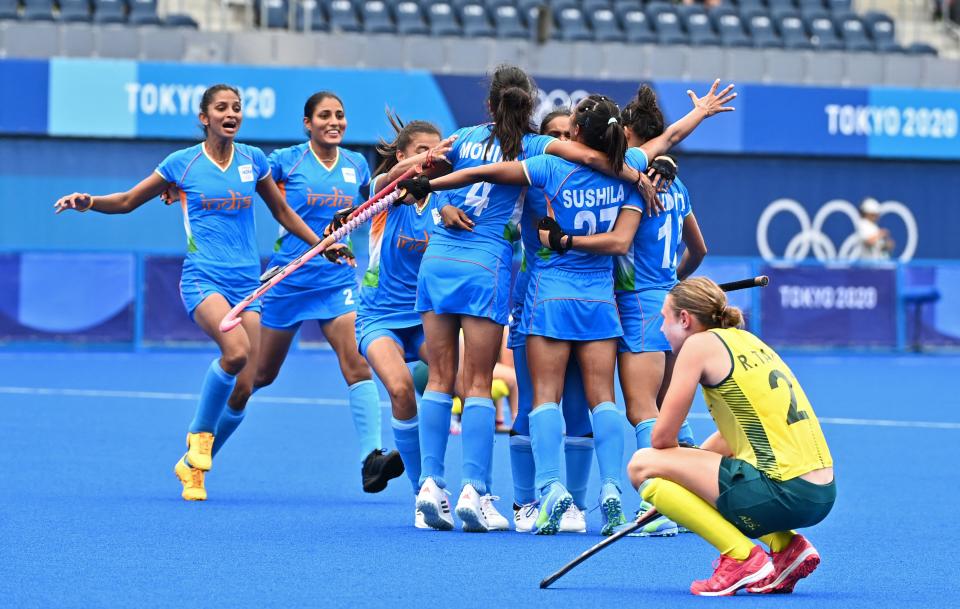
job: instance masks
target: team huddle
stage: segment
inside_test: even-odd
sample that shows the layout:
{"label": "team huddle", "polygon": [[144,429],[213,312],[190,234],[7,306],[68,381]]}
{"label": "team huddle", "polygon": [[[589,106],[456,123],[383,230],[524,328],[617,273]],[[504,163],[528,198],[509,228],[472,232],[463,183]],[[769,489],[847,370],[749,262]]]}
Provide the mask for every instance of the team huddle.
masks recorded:
{"label": "team huddle", "polygon": [[[362,155],[340,148],[347,123],[343,102],[332,92],[317,92],[306,101],[303,120],[309,141],[270,153],[235,142],[242,120],[241,96],[228,84],[206,90],[199,111],[206,140],[169,156],[131,191],[102,196],[76,193],[60,198],[55,209],[126,214],[157,196],[182,203],[188,248],[179,288],[188,314],[221,350],[206,372],[196,413],[188,428],[186,452],[174,467],[185,500],[205,500],[212,460],[242,422],[249,397],[275,380],[301,323],[315,319],[338,357],[358,438],[363,490],[376,493],[405,472],[415,494],[414,525],[420,529],[453,530],[455,513],[465,532],[509,530],[491,488],[496,409],[491,393],[505,327],[516,367],[517,408],[510,434],[514,530],[542,535],[587,531],[586,510],[599,502],[604,536],[629,525],[622,506],[624,450],[623,411],[615,404],[614,375],[618,374],[637,447],[627,471],[642,500],[636,520],[651,512],[640,536],[671,536],[689,529],[721,551],[721,561],[711,578],[692,583],[693,594],[787,593],[820,562],[816,548],[791,529],[814,525],[828,514],[835,498],[832,460],[816,417],[795,376],[773,350],[742,328],[742,316],[714,282],[692,277],[707,248],[674,160],[665,154],[708,117],[731,110],[732,85],[718,92],[718,80],[702,98],[688,91],[694,108],[679,121],[666,126],[652,89],[644,85],[625,108],[595,94],[544,117],[538,133],[530,127],[538,89],[522,69],[504,65],[493,73],[487,102],[492,122],[460,129],[446,138],[430,122],[389,117],[397,137],[378,146],[381,162],[372,173]],[[371,219],[369,263],[358,288],[349,238],[326,249],[241,312],[237,331],[220,332],[220,319],[262,283],[252,205],[254,192],[262,197],[281,228],[270,267],[288,265],[345,222],[368,190],[372,194],[399,180],[400,200]],[[461,402],[462,464],[455,508],[451,511],[445,457],[455,396]],[[685,419],[699,385],[719,430],[699,445]],[[384,450],[374,372],[388,391],[395,450]],[[420,360],[430,367],[420,399],[408,364]],[[601,479],[600,498],[586,497],[595,454]],[[521,270],[512,278],[514,242],[522,246]]]}

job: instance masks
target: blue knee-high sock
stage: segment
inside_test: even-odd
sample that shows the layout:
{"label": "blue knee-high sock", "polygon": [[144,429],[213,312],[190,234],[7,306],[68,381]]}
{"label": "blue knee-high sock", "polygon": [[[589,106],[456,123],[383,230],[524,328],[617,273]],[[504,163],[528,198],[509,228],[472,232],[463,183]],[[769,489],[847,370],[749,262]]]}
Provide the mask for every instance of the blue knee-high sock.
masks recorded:
{"label": "blue knee-high sock", "polygon": [[493,459],[495,449],[496,439],[495,435],[491,444],[491,449],[489,458],[487,466],[485,482],[486,490],[486,494],[493,494],[492,483]]}
{"label": "blue knee-high sock", "polygon": [[620,488],[620,482],[624,448],[623,423],[624,417],[612,402],[603,402],[595,407],[593,411],[593,423],[595,447],[601,480],[601,484],[609,482]]}
{"label": "blue knee-high sock", "polygon": [[228,406],[224,410],[217,424],[212,452],[212,456],[216,456],[229,438],[244,420],[246,410],[234,410]]}
{"label": "blue knee-high sock", "polygon": [[361,464],[372,451],[382,448],[381,427],[381,417],[378,391],[375,383],[371,380],[366,380],[349,385],[349,403],[354,425],[358,436]]}
{"label": "blue knee-high sock", "polygon": [[511,466],[514,489],[514,504],[521,505],[531,503],[536,499],[535,490],[535,464],[531,444],[531,439],[529,435],[510,435],[510,448]]}
{"label": "blue knee-high sock", "polygon": [[215,433],[218,422],[225,408],[229,397],[236,383],[236,377],[223,370],[217,357],[209,366],[202,385],[199,402],[194,418],[190,424],[189,433],[197,433],[202,432]]}
{"label": "blue knee-high sock", "polygon": [[419,420],[419,432],[421,456],[421,473],[419,483],[421,487],[427,477],[433,478],[435,483],[441,488],[445,488],[444,471],[445,452],[450,431],[450,421],[452,406],[452,395],[431,391],[425,391],[420,401]]}
{"label": "blue knee-high sock", "polygon": [[694,435],[691,427],[687,419],[685,419],[679,430],[678,435],[678,442],[685,443],[692,445],[696,444]]}
{"label": "blue knee-high sock", "polygon": [[563,437],[563,420],[557,403],[545,403],[536,407],[529,416],[531,432],[531,446],[536,467],[535,484],[537,491],[541,493],[551,484],[560,480],[560,465]]}
{"label": "blue knee-high sock", "polygon": [[652,446],[651,436],[653,427],[656,422],[656,418],[649,418],[641,421],[634,426],[634,430],[636,439],[636,444],[637,450],[648,448]]}
{"label": "blue knee-high sock", "polygon": [[568,435],[565,439],[564,449],[566,466],[566,486],[578,508],[586,509],[586,496],[594,449],[594,439],[590,437],[577,437]]}
{"label": "blue knee-high sock", "polygon": [[490,464],[495,432],[495,408],[491,398],[469,397],[464,402],[461,419],[463,456],[461,486],[472,485],[480,495],[486,494],[487,470]]}
{"label": "blue knee-high sock", "polygon": [[419,420],[416,415],[408,420],[391,419],[392,426],[395,443],[403,461],[406,473],[412,484],[414,493],[418,493],[420,486],[419,480],[421,473],[421,457],[419,433]]}

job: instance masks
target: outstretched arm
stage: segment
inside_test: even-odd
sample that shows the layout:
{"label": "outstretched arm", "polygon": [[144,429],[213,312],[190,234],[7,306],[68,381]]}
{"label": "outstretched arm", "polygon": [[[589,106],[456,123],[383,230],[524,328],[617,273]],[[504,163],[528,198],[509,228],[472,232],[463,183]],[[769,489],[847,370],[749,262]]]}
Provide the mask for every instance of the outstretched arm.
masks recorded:
{"label": "outstretched arm", "polygon": [[718,113],[735,111],[734,107],[725,106],[736,97],[737,93],[731,93],[735,85],[731,84],[718,93],[716,91],[721,81],[717,78],[705,96],[699,98],[690,90],[686,91],[693,103],[694,107],[688,114],[668,127],[661,135],[644,143],[641,147],[650,160],[665,153],[688,136],[705,119]]}
{"label": "outstretched arm", "polygon": [[443,175],[450,172],[451,166],[445,155],[450,151],[453,143],[458,137],[454,135],[441,141],[437,147],[427,151],[399,161],[387,174],[381,183],[388,184],[398,178],[410,168],[423,164],[427,165],[424,169],[424,173],[431,177]]}
{"label": "outstretched arm", "polygon": [[131,212],[151,199],[158,196],[168,188],[168,182],[157,173],[153,173],[128,191],[108,195],[96,196],[85,193],[73,193],[59,199],[54,206],[57,214],[69,209],[83,212],[91,210],[107,214],[123,214]]}
{"label": "outstretched arm", "polygon": [[529,183],[525,172],[520,161],[509,161],[478,166],[461,170],[430,180],[429,185],[431,191],[446,190],[458,188],[479,182],[487,182],[495,184],[527,186]]}
{"label": "outstretched arm", "polygon": [[286,230],[311,246],[319,242],[320,238],[316,234],[292,209],[287,203],[280,192],[272,176],[268,175],[258,182],[256,189],[258,193],[264,200],[274,217]]}
{"label": "outstretched arm", "polygon": [[547,153],[577,164],[585,165],[601,173],[635,184],[641,179],[640,172],[625,163],[619,173],[613,171],[610,166],[609,160],[605,154],[581,143],[573,141],[564,141],[556,140],[549,143],[545,151]]}

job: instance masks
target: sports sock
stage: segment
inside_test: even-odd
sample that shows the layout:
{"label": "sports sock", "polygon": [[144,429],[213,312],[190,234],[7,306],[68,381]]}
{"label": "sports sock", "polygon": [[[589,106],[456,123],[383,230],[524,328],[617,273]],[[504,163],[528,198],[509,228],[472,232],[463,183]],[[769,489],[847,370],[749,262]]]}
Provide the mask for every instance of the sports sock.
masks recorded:
{"label": "sports sock", "polygon": [[768,546],[772,552],[781,552],[786,549],[786,548],[796,534],[794,531],[783,531],[781,532],[775,532],[759,537],[759,540]]}
{"label": "sports sock", "polygon": [[656,418],[649,418],[641,421],[634,426],[634,430],[636,439],[636,444],[637,450],[648,448],[652,446],[651,436],[653,427],[656,421]]}
{"label": "sports sock", "polygon": [[543,493],[549,485],[560,480],[560,462],[563,433],[562,428],[563,420],[557,403],[545,403],[536,407],[529,416],[531,432],[531,446],[535,463],[535,485],[538,492]]}
{"label": "sports sock", "polygon": [[223,411],[217,424],[212,452],[212,456],[216,456],[229,438],[244,420],[246,410],[234,410],[228,406]]}
{"label": "sports sock", "polygon": [[531,439],[529,435],[510,435],[510,453],[511,467],[514,489],[514,504],[521,505],[531,503],[536,499],[535,490],[535,464],[531,444]]}
{"label": "sports sock", "polygon": [[723,554],[737,560],[745,560],[756,545],[728,521],[713,507],[694,493],[671,481],[659,478],[653,478],[644,482],[639,489],[641,497],[655,506],[658,512],[699,535]]}
{"label": "sports sock", "polygon": [[424,391],[420,402],[419,423],[419,432],[422,469],[419,482],[420,487],[424,483],[427,477],[433,478],[435,483],[441,488],[445,488],[444,471],[445,454],[450,431],[450,421],[452,405],[452,395],[431,391]]}
{"label": "sports sock", "polygon": [[685,419],[680,428],[678,435],[678,442],[692,445],[696,444],[693,432],[688,420]]}
{"label": "sports sock", "polygon": [[565,439],[564,448],[566,467],[566,487],[578,508],[586,509],[586,496],[594,449],[594,441],[592,437],[572,437],[568,435]]}
{"label": "sports sock", "polygon": [[236,377],[223,370],[218,357],[212,361],[207,371],[202,384],[199,402],[194,417],[189,427],[189,433],[207,432],[213,434],[216,430],[218,422],[227,404],[228,399],[236,383]]}
{"label": "sports sock", "polygon": [[348,389],[350,410],[359,441],[360,460],[361,464],[371,452],[382,447],[379,395],[376,385],[371,379],[351,384]]}
{"label": "sports sock", "polygon": [[490,465],[495,431],[495,408],[491,398],[468,397],[464,402],[461,418],[463,458],[461,486],[472,485],[480,495],[486,494],[487,469]]}
{"label": "sports sock", "polygon": [[401,456],[408,477],[415,493],[419,491],[421,468],[421,457],[419,433],[419,420],[416,415],[408,420],[399,420],[391,417],[391,424],[396,446]]}
{"label": "sports sock", "polygon": [[604,402],[593,408],[593,418],[594,440],[597,459],[602,484],[607,482],[615,484],[619,489],[622,466],[624,447],[623,424],[624,417],[612,402]]}

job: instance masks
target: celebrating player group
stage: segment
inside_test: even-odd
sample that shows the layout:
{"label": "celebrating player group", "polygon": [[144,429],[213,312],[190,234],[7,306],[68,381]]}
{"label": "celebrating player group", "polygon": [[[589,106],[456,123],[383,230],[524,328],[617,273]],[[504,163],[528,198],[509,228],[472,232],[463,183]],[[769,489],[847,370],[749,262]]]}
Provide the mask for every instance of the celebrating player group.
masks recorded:
{"label": "celebrating player group", "polygon": [[[340,147],[348,124],[344,104],[334,92],[322,91],[305,100],[303,122],[309,141],[267,154],[236,141],[244,115],[238,89],[221,83],[206,90],[199,106],[204,141],[169,155],[154,172],[127,192],[104,195],[73,193],[55,202],[56,211],[128,213],[156,197],[181,204],[188,244],[179,290],[187,313],[221,350],[206,370],[195,415],[187,430],[186,450],[173,467],[185,500],[207,500],[206,478],[215,457],[244,419],[248,398],[277,377],[300,324],[315,319],[337,355],[359,441],[357,460],[365,492],[378,492],[405,471],[415,496],[414,525],[421,529],[453,530],[456,516],[465,532],[509,530],[491,489],[496,407],[490,393],[506,325],[517,373],[517,410],[510,433],[514,530],[542,535],[587,531],[585,511],[599,504],[603,534],[666,536],[692,530],[719,550],[722,558],[711,577],[692,583],[693,594],[786,593],[820,563],[816,548],[792,529],[814,525],[828,514],[835,499],[832,460],[814,412],[794,374],[772,349],[744,329],[742,316],[718,285],[703,277],[690,278],[708,251],[670,149],[711,116],[732,110],[733,84],[719,91],[719,79],[702,98],[689,91],[692,110],[667,126],[652,89],[644,85],[623,109],[599,93],[545,116],[538,133],[531,127],[537,90],[532,79],[518,67],[502,66],[492,74],[487,102],[492,122],[460,129],[446,138],[431,122],[388,116],[396,137],[379,145],[380,164],[372,173],[363,156]],[[641,496],[633,527],[623,511],[624,410],[615,404],[614,377],[618,374],[637,447],[626,473]],[[256,192],[281,226],[271,270],[261,276],[252,208]],[[459,483],[447,479],[445,457],[455,396],[462,401],[462,462]],[[718,431],[698,444],[686,419],[698,384],[702,389]],[[349,232],[371,215],[369,264],[358,287]],[[395,450],[384,450],[374,371],[388,391]],[[427,363],[430,375],[419,397],[408,363]],[[586,497],[594,454],[601,476],[599,497]],[[514,241],[522,245],[521,270],[512,278]],[[453,511],[447,485],[458,491]]]}

